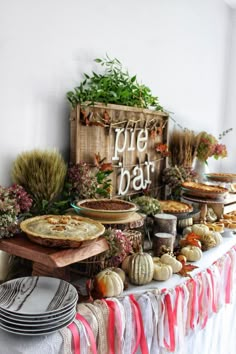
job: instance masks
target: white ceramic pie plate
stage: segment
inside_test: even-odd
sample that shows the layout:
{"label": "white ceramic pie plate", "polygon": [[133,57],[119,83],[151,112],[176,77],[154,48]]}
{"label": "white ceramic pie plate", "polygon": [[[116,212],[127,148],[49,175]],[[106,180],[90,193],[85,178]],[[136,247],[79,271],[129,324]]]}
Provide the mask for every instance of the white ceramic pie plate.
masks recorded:
{"label": "white ceramic pie plate", "polygon": [[61,311],[62,310],[70,308],[77,301],[78,295],[74,286],[63,280],[54,278],[37,276],[30,277],[19,278],[3,283],[0,287],[0,310],[6,311],[10,313],[28,316],[36,316],[34,317],[42,316],[44,317]]}

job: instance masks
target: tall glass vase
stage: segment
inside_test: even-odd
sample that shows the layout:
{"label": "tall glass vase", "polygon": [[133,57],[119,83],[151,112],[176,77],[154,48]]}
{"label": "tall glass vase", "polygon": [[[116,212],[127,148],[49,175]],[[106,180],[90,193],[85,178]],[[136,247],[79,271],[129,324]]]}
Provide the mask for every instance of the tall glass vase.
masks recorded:
{"label": "tall glass vase", "polygon": [[209,169],[208,164],[204,161],[200,160],[196,158],[194,161],[193,168],[198,175],[198,182],[203,183],[207,181],[206,174],[209,173]]}

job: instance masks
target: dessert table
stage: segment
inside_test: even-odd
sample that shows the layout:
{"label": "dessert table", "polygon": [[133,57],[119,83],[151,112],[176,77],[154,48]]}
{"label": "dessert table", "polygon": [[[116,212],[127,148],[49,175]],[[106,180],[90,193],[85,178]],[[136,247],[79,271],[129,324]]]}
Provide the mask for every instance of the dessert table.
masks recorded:
{"label": "dessert table", "polygon": [[77,316],[73,323],[67,327],[49,335],[39,336],[26,336],[12,334],[0,329],[0,354],[47,354],[84,354],[97,353],[104,354],[109,353],[117,354],[121,353],[128,354],[136,353],[165,354],[169,353],[182,354],[212,354],[235,354],[236,312],[236,235],[232,232],[228,231],[223,234],[223,240],[222,244],[205,252],[201,260],[193,264],[199,267],[191,272],[191,278],[175,275],[167,281],[161,282],[153,282],[144,286],[130,286],[120,297],[98,300],[91,303],[81,303],[77,305]]}

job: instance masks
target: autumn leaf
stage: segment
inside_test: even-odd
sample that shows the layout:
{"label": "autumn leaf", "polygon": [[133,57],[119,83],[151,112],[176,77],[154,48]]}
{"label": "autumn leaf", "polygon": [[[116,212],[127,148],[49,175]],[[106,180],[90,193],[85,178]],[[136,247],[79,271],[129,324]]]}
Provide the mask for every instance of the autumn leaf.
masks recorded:
{"label": "autumn leaf", "polygon": [[110,117],[108,113],[106,112],[108,111],[105,111],[103,117],[104,115],[104,119],[105,123],[109,123],[110,121]]}
{"label": "autumn leaf", "polygon": [[183,264],[181,261],[182,265],[182,269],[176,274],[178,274],[184,277],[188,277],[192,278],[192,276],[188,273],[195,269],[198,268],[200,268],[191,264]]}
{"label": "autumn leaf", "polygon": [[192,232],[188,234],[187,235],[184,239],[183,239],[179,241],[180,246],[183,247],[188,245],[195,246],[201,248],[201,244],[200,239],[201,237],[193,232]]}
{"label": "autumn leaf", "polygon": [[107,171],[111,171],[112,173],[113,170],[112,163],[104,163],[100,165],[100,171],[104,171],[103,172]]}
{"label": "autumn leaf", "polygon": [[156,130],[151,130],[150,134],[150,138],[153,139],[155,139],[157,135],[157,134]]}

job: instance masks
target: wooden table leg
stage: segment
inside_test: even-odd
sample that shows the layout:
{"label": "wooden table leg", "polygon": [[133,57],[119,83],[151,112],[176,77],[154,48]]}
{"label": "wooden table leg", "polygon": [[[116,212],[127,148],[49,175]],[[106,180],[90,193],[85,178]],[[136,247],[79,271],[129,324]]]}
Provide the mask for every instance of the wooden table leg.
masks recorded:
{"label": "wooden table leg", "polygon": [[208,204],[204,203],[201,205],[200,214],[200,223],[205,223],[206,221],[207,209],[207,205]]}

